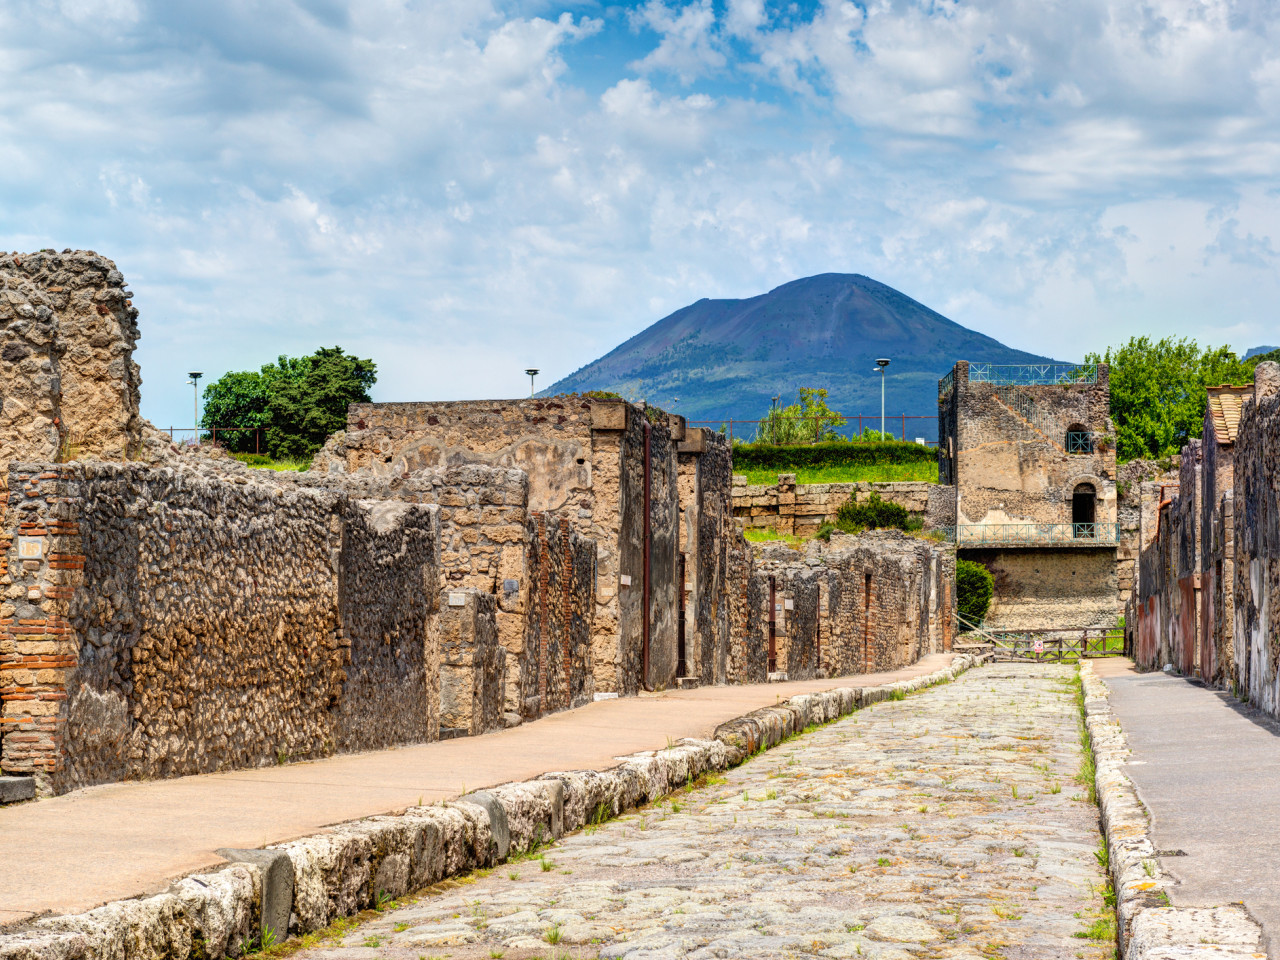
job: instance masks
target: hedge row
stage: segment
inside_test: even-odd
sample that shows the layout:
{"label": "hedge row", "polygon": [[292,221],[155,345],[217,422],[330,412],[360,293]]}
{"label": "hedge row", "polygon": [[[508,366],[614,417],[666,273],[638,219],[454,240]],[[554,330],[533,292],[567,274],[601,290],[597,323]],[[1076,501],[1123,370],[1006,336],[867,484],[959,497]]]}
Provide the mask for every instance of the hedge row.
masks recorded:
{"label": "hedge row", "polygon": [[732,448],[734,467],[773,469],[882,465],[921,462],[936,462],[937,456],[935,448],[910,442],[894,441],[871,442],[836,442],[806,445],[737,444]]}

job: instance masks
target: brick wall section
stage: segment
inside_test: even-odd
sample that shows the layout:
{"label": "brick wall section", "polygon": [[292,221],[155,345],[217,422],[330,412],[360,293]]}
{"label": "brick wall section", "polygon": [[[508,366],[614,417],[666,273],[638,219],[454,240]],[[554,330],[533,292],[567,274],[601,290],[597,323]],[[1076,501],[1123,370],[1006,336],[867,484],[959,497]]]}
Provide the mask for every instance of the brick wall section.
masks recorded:
{"label": "brick wall section", "polygon": [[[748,485],[744,475],[734,475],[732,491],[734,515],[743,527],[772,528],[779,532],[805,537],[813,535],[825,521],[834,523],[841,506],[850,500],[861,503],[875,493],[885,500],[899,504],[913,516],[923,520],[945,520],[944,501],[936,499],[935,484],[927,482],[876,482],[809,484],[797,484],[795,474],[780,474],[774,485]],[[931,512],[931,493],[935,497]]]}
{"label": "brick wall section", "polygon": [[116,460],[139,452],[142,424],[139,414],[140,372],[132,357],[138,336],[137,315],[123,278],[113,262],[91,251],[45,252],[30,254],[0,254],[0,392],[7,398],[0,416],[0,480],[6,475],[8,461],[50,461],[89,454]]}
{"label": "brick wall section", "polygon": [[0,734],[3,738],[0,766],[6,774],[35,775],[42,784],[54,777],[63,759],[65,735],[62,719],[66,711],[68,679],[77,665],[77,644],[68,619],[71,596],[82,579],[84,562],[79,527],[66,505],[66,486],[61,468],[28,470],[10,481],[12,502],[7,513],[14,523],[6,524],[4,581],[6,598],[0,609]]}
{"label": "brick wall section", "polygon": [[726,670],[728,683],[759,683],[767,680],[767,636],[766,617],[760,614],[767,604],[768,592],[760,579],[753,576],[754,565],[752,545],[737,531],[726,544],[727,582],[727,597],[729,632]]}
{"label": "brick wall section", "polygon": [[342,538],[338,583],[338,609],[342,645],[350,657],[336,709],[338,750],[373,750],[399,744],[437,739],[440,723],[438,697],[423,694],[440,689],[439,618],[440,525],[437,510],[401,502],[347,499],[341,503]]}
{"label": "brick wall section", "polygon": [[[438,711],[431,629],[437,587],[439,523],[436,507],[400,506],[394,516],[378,515],[338,491],[282,490],[276,485],[232,482],[193,471],[98,463],[11,466],[6,609],[12,608],[5,638],[4,734],[0,763],[7,772],[36,774],[43,793],[136,777],[174,776],[271,763],[435,736]],[[29,656],[58,656],[37,670]]]}

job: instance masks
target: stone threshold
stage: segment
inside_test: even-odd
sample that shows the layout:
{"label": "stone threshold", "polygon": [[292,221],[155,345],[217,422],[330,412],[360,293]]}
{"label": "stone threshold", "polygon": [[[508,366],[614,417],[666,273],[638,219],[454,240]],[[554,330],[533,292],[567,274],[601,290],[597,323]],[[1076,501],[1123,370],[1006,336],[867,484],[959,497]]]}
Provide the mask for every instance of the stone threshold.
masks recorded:
{"label": "stone threshold", "polygon": [[718,725],[711,739],[682,738],[663,749],[625,756],[613,769],[545,773],[536,779],[505,784],[435,805],[411,807],[401,815],[376,816],[339,824],[326,833],[257,850],[222,850],[221,854],[234,862],[217,871],[183,877],[161,894],[116,901],[83,913],[39,918],[18,930],[0,935],[0,960],[215,960],[239,954],[242,943],[269,928],[277,942],[286,923],[291,936],[322,929],[337,920],[452,877],[493,866],[592,823],[611,818],[666,795],[706,774],[733,767],[815,724],[829,722],[881,701],[897,698],[955,678],[982,659],[960,654],[942,671],[870,687],[844,687],[796,696]]}
{"label": "stone threshold", "polygon": [[1187,908],[1170,906],[1168,894],[1177,882],[1162,870],[1149,831],[1150,815],[1128,777],[1121,770],[1129,755],[1127,738],[1111,710],[1108,689],[1085,660],[1080,667],[1085,703],[1085,720],[1095,759],[1095,785],[1116,899],[1118,954],[1126,960],[1266,960],[1261,929],[1240,903],[1209,908]]}

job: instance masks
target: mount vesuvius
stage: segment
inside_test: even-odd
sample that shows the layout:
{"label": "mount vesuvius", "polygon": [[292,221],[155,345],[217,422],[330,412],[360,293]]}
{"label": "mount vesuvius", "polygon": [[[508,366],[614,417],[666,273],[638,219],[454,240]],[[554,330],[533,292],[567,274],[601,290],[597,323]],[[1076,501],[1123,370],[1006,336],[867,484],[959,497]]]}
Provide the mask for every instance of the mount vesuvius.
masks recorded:
{"label": "mount vesuvius", "polygon": [[[764,416],[774,395],[781,395],[783,404],[794,403],[799,387],[825,387],[830,391],[829,406],[847,415],[880,414],[880,375],[873,370],[876,357],[890,357],[886,406],[888,415],[937,415],[937,381],[959,360],[1001,363],[1043,362],[1049,359],[1007,347],[994,339],[961,326],[889,286],[862,275],[829,273],[793,281],[749,299],[702,299],[663,318],[605,355],[551,386],[543,395],[592,390],[612,390],[630,399],[642,399],[694,421],[726,418],[749,419]],[[936,423],[917,421],[907,426],[910,436],[936,437]]]}

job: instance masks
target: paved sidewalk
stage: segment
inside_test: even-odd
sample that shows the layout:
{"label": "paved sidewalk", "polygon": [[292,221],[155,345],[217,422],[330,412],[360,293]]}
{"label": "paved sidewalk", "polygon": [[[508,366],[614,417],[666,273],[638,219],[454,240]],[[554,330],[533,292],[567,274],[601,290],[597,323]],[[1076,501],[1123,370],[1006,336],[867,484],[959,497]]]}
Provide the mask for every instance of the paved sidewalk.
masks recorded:
{"label": "paved sidewalk", "polygon": [[341,821],[400,811],[415,804],[454,797],[465,791],[537,776],[548,771],[610,767],[618,756],[664,747],[668,738],[707,737],[722,722],[798,694],[839,687],[881,684],[934,672],[950,664],[951,654],[938,654],[900,671],[833,679],[699,689],[604,701],[493,734],[309,762],[160,781],[111,784],[0,810],[0,849],[17,869],[0,870],[0,925],[16,923],[41,912],[76,913],[109,901],[162,891],[173,879],[223,862],[213,851],[223,847],[257,847],[310,835]]}
{"label": "paved sidewalk", "polygon": [[1186,854],[1161,856],[1160,865],[1180,883],[1169,895],[1174,906],[1210,906],[1241,901],[1262,926],[1270,957],[1276,958],[1280,931],[1280,833],[1280,726],[1225,694],[1181,678],[1160,673],[1137,673],[1128,659],[1093,660],[1094,671],[1109,686],[1112,710],[1124,730],[1132,755],[1125,769],[1152,816],[1152,839],[1158,851],[1182,851]]}

